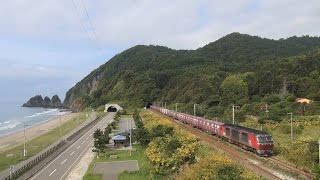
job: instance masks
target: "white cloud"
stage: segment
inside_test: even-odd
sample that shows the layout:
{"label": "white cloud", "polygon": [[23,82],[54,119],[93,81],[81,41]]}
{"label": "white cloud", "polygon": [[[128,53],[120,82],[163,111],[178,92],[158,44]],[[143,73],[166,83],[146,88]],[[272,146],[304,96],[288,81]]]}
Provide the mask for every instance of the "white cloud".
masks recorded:
{"label": "white cloud", "polygon": [[[280,1],[272,0],[248,0],[240,1],[236,0],[228,1],[197,0],[191,1],[178,0],[174,1],[165,0],[163,1],[149,0],[129,1],[90,1],[86,0],[85,2],[98,36],[98,42],[99,46],[106,48],[112,47],[122,49],[138,44],[153,44],[157,43],[174,48],[195,48],[217,39],[231,32],[236,31],[272,38],[278,38],[305,34],[318,35],[319,25],[319,19],[320,3],[316,0],[311,0],[307,2],[287,0]],[[80,20],[75,13],[72,1],[58,0],[25,1],[15,0],[8,0],[1,2],[0,10],[0,23],[3,25],[0,31],[9,34],[13,33],[18,35],[65,43],[76,41],[88,40],[88,36],[83,30],[81,26],[80,21],[84,24],[93,39],[93,35],[80,0],[74,0],[81,15]],[[205,11],[204,17],[199,16],[199,11]]]}
{"label": "white cloud", "polygon": [[[319,36],[320,22],[320,0],[303,1],[299,0],[230,0],[226,1],[210,0],[177,0],[173,1],[167,0],[126,0],[122,1],[106,0],[84,0],[97,34],[97,39],[95,39],[83,7],[80,0],[74,0],[80,14],[80,19],[76,14],[71,0],[2,0],[0,4],[0,50],[0,79],[17,79],[22,78],[55,79],[51,86],[47,85],[45,87],[58,88],[53,84],[59,84],[64,78],[64,90],[73,85],[93,69],[103,63],[121,50],[124,50],[138,44],[153,44],[166,46],[177,49],[195,49],[220,38],[232,32],[240,32],[274,39],[305,35]],[[83,31],[81,23],[86,27],[90,37]],[[89,40],[94,39],[94,43]]]}

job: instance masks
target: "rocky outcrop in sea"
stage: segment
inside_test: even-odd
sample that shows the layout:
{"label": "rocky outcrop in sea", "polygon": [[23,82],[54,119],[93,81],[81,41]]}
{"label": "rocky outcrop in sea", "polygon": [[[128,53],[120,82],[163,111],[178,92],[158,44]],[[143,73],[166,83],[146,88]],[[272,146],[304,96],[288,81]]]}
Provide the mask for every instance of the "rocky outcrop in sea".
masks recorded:
{"label": "rocky outcrop in sea", "polygon": [[53,108],[64,108],[63,104],[61,102],[60,97],[59,99],[58,95],[54,95],[51,99],[47,96],[43,99],[41,95],[36,95],[28,100],[27,102],[22,105],[22,107],[36,107]]}

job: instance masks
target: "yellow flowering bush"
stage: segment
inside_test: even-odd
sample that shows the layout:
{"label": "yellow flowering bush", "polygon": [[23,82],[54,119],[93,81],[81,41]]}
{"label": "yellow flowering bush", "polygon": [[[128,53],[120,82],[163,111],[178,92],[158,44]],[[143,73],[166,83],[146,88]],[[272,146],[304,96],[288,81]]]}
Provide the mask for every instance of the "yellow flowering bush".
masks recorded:
{"label": "yellow flowering bush", "polygon": [[155,127],[162,127],[164,126],[173,128],[173,134],[168,134],[163,137],[156,137],[150,142],[146,151],[146,154],[149,160],[153,167],[154,172],[158,174],[165,174],[173,172],[179,170],[180,166],[188,162],[193,162],[195,158],[195,154],[197,149],[198,143],[198,139],[194,135],[187,132],[179,129],[178,126],[169,120],[151,112],[144,111],[141,113],[141,117],[144,124],[144,127],[150,131],[155,130]]}
{"label": "yellow flowering bush", "polygon": [[211,153],[206,157],[201,159],[196,163],[189,166],[184,169],[177,178],[179,180],[194,180],[225,179],[235,179],[239,180],[252,179],[258,179],[250,172],[246,171],[239,167],[229,158],[224,155],[220,154],[215,154]]}
{"label": "yellow flowering bush", "polygon": [[146,150],[146,154],[153,168],[153,172],[156,174],[161,174],[166,175],[170,173],[177,172],[182,169],[184,169],[180,173],[178,179],[184,180],[185,179],[197,179],[201,180],[210,179],[258,179],[251,173],[244,170],[237,165],[229,158],[224,155],[218,154],[212,154],[210,150],[208,153],[204,147],[205,155],[200,155],[200,161],[196,162],[195,155],[197,151],[202,145],[200,145],[199,140],[196,136],[179,128],[179,126],[167,119],[154,113],[147,111],[142,111],[140,115],[145,127],[149,131],[155,130],[154,128],[163,125],[167,127],[173,127],[174,131],[171,135],[167,134],[162,137],[156,137],[148,144],[148,148]]}

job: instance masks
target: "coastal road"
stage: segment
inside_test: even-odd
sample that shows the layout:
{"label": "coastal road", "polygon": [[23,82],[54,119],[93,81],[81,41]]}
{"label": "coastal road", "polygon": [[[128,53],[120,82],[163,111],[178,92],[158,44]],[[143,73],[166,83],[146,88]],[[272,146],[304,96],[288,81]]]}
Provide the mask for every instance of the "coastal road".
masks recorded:
{"label": "coastal road", "polygon": [[29,179],[34,180],[60,180],[65,179],[72,169],[87,151],[90,148],[92,148],[93,142],[93,133],[97,128],[103,129],[110,123],[112,122],[115,115],[115,113],[108,113],[104,118],[88,131],[81,137],[71,145],[64,151],[47,165],[32,177]]}

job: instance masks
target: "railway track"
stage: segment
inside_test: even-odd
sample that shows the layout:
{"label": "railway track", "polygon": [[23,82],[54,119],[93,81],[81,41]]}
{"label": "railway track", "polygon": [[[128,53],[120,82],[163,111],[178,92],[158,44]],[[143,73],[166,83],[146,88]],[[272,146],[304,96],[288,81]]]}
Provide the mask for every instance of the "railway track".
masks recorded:
{"label": "railway track", "polygon": [[275,157],[269,157],[267,160],[273,163],[286,169],[290,171],[292,171],[302,175],[308,179],[313,179],[316,177],[311,173],[294,165],[282,160]]}
{"label": "railway track", "polygon": [[[167,118],[176,124],[185,129],[189,132],[199,137],[203,141],[208,143],[212,147],[219,150],[223,151],[223,152],[251,170],[259,176],[261,176],[267,179],[289,179],[291,178],[286,176],[281,173],[277,172],[266,166],[264,162],[254,160],[254,158],[250,158],[249,156],[242,152],[235,150],[235,148],[231,148],[223,143],[219,142],[218,138],[214,138],[214,136],[199,130],[188,125],[177,121],[176,120],[158,112],[153,110],[149,110],[159,115]],[[314,176],[310,173],[298,168],[295,166],[279,159],[274,157],[270,157],[266,158],[262,158],[262,159],[273,163],[282,168],[301,175],[306,179],[314,179]]]}

